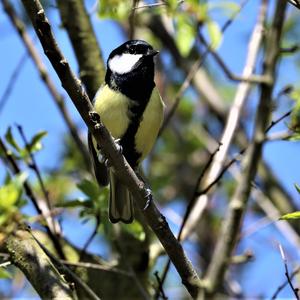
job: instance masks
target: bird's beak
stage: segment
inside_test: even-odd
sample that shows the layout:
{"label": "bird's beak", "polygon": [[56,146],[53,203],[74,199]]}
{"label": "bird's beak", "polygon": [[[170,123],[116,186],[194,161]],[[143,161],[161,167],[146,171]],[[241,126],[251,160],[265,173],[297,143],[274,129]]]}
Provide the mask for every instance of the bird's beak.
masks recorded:
{"label": "bird's beak", "polygon": [[152,49],[153,50],[148,50],[147,55],[147,56],[151,56],[152,57],[158,54],[159,52],[159,51]]}

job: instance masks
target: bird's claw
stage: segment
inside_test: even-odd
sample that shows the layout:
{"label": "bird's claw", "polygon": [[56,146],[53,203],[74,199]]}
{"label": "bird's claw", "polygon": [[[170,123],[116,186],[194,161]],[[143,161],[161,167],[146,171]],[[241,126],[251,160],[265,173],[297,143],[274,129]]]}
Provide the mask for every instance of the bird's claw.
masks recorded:
{"label": "bird's claw", "polygon": [[114,141],[117,149],[119,153],[120,151],[121,155],[123,152],[123,148],[120,143],[121,141],[121,139],[115,139]]}
{"label": "bird's claw", "polygon": [[89,115],[91,119],[94,123],[98,123],[100,122],[100,118],[99,114],[95,111],[91,111],[90,110]]}
{"label": "bird's claw", "polygon": [[147,194],[145,197],[146,198],[146,202],[144,207],[143,210],[145,211],[150,205],[153,199],[151,192],[152,191],[148,188],[146,188]]}

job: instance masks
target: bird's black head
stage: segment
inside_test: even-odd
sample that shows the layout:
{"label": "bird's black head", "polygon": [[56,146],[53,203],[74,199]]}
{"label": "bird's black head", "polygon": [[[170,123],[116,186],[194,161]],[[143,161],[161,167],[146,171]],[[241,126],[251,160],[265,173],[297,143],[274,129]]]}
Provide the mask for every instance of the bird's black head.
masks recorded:
{"label": "bird's black head", "polygon": [[121,75],[123,74],[127,74],[144,65],[148,65],[154,68],[153,58],[159,51],[154,50],[152,46],[146,42],[141,40],[129,40],[112,51],[109,56],[107,63],[107,69],[114,73]]}

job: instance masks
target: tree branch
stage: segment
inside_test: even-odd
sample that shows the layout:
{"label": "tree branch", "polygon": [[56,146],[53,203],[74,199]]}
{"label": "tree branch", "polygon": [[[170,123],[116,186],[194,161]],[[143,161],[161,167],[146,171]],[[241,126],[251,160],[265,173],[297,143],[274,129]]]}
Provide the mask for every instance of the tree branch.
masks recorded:
{"label": "tree branch", "polygon": [[[239,125],[241,115],[248,96],[251,89],[251,84],[248,82],[241,82],[238,87],[227,119],[220,143],[220,151],[217,152],[210,167],[209,171],[204,181],[202,186],[208,186],[218,178],[226,159],[230,146],[233,141],[235,133]],[[261,44],[264,30],[264,24],[266,16],[266,12],[267,8],[266,5],[262,5],[258,18],[248,45],[248,53],[242,76],[247,77],[251,76],[255,67],[257,58]],[[205,206],[207,206],[202,204],[208,202],[208,194],[201,194],[196,201],[193,214],[186,223],[186,226],[183,232],[183,238],[188,235],[188,233],[192,231],[199,219]]]}
{"label": "tree branch", "polygon": [[104,66],[101,52],[88,14],[85,8],[83,0],[58,0],[57,3],[61,17],[62,22],[66,30],[71,42],[79,65],[80,73],[80,77],[86,88],[89,98],[92,99],[103,82],[105,73],[105,66]]}
{"label": "tree branch", "polygon": [[51,260],[57,269],[59,271],[63,274],[67,276],[77,287],[82,289],[85,293],[87,298],[93,300],[100,300],[100,299],[91,289],[85,282],[72,271],[58,259],[37,239],[31,231],[30,230],[30,235],[34,240]]}
{"label": "tree branch", "polygon": [[59,273],[49,258],[34,239],[32,237],[28,231],[24,230],[18,230],[6,240],[6,248],[10,256],[12,263],[18,267],[25,275],[42,299],[58,299],[56,300],[65,299],[74,299],[73,292],[61,273]]}
{"label": "tree branch", "polygon": [[[25,145],[25,147],[28,153],[29,158],[30,156],[30,160],[26,161],[28,167],[32,169],[36,175],[43,195],[46,203],[46,207],[45,209],[44,216],[47,220],[48,225],[53,233],[57,236],[62,234],[61,229],[59,223],[55,221],[50,212],[52,211],[52,207],[48,192],[45,185],[39,168],[36,162],[35,157],[30,148],[26,137],[22,127],[21,125],[17,125],[17,128]],[[48,216],[46,218],[46,213]],[[40,208],[43,210],[41,206]]]}
{"label": "tree branch", "polygon": [[144,183],[140,181],[127,162],[118,150],[112,138],[107,130],[101,122],[99,116],[93,113],[93,107],[87,95],[82,88],[79,81],[75,76],[65,58],[62,54],[55,40],[49,23],[45,15],[43,8],[38,0],[22,0],[23,4],[39,38],[46,54],[60,78],[62,84],[79,112],[98,143],[101,147],[105,156],[108,160],[110,164],[115,170],[117,175],[127,186],[133,197],[142,211],[149,225],[157,236],[168,254],[179,274],[183,283],[193,298],[197,296],[199,289],[200,281],[198,276],[191,263],[185,254],[182,247],[178,242],[170,230],[168,224],[155,205],[153,200],[147,209],[143,210],[145,205],[145,201],[150,196]]}
{"label": "tree branch", "polygon": [[[265,75],[260,75],[252,74],[253,70],[253,66],[251,72],[247,72],[247,69],[245,68],[242,76],[237,75],[231,72],[231,71],[221,57],[206,41],[204,37],[200,32],[199,34],[199,38],[200,40],[207,49],[212,55],[223,71],[228,78],[233,81],[240,81],[245,83],[249,83],[255,84],[264,83],[269,84],[272,79]],[[259,25],[256,29],[260,30],[260,36],[261,36],[260,40],[261,40],[263,33],[263,28],[258,28],[262,26],[259,21],[258,25]],[[249,54],[252,54],[251,51],[248,51]],[[251,58],[251,56],[247,59]],[[257,55],[256,53],[255,58]]]}
{"label": "tree branch", "polygon": [[[240,177],[233,197],[230,203],[227,215],[222,225],[222,230],[221,237],[216,246],[205,279],[206,291],[209,295],[215,293],[222,281],[227,267],[229,263],[229,259],[236,244],[242,218],[245,211],[251,188],[251,183],[254,178],[261,155],[263,143],[265,139],[265,134],[271,111],[272,96],[274,81],[270,84],[261,84],[261,93],[255,121],[255,126],[254,133],[250,147],[246,155],[243,160],[242,167],[242,172]],[[266,40],[266,46],[264,62],[264,68],[263,73],[273,79],[274,77],[280,51],[280,43],[286,8],[287,4],[285,0],[278,0],[272,24]]]}
{"label": "tree branch", "polygon": [[20,58],[14,69],[14,70],[11,74],[6,87],[3,93],[0,98],[0,115],[1,115],[12,91],[14,86],[16,83],[19,76],[20,75],[23,68],[26,64],[27,58],[28,60],[28,54],[26,50],[23,55]]}
{"label": "tree branch", "polygon": [[300,9],[300,1],[298,0],[286,0],[297,8]]}

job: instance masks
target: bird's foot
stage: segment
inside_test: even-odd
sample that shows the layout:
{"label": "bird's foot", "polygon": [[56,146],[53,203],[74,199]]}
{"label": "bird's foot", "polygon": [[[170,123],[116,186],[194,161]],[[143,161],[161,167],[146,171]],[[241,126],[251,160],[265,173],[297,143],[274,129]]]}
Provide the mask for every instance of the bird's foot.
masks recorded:
{"label": "bird's foot", "polygon": [[100,122],[100,118],[99,114],[95,111],[90,111],[89,114],[89,116],[94,123],[98,123]]}

